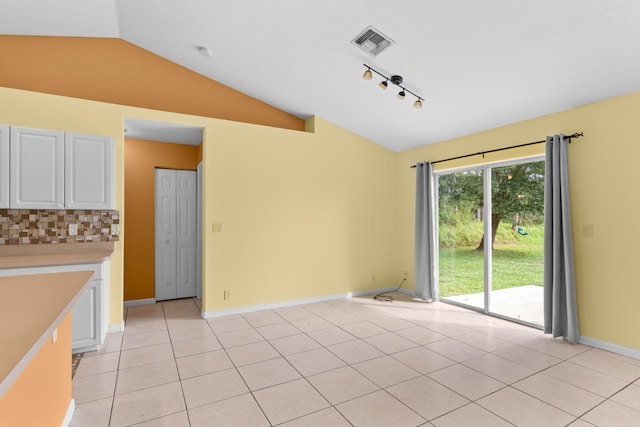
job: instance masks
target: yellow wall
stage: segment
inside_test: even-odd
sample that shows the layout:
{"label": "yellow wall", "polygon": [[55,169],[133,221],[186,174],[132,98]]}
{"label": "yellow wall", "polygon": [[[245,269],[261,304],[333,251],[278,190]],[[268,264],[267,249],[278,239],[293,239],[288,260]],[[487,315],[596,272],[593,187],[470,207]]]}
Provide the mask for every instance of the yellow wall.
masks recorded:
{"label": "yellow wall", "polygon": [[70,363],[72,332],[71,312],[58,325],[58,337],[55,344],[49,338],[5,394],[0,400],[0,426],[61,426],[72,397],[71,365]]}
{"label": "yellow wall", "polygon": [[[123,40],[113,38],[54,37],[0,35],[0,54],[12,66],[3,66],[0,75],[0,86],[139,107],[197,115],[299,130],[304,130],[304,121],[299,118],[214,81]],[[192,55],[199,55],[194,47]]]}
{"label": "yellow wall", "polygon": [[[398,174],[398,254],[400,270],[413,272],[413,243],[415,171],[409,167],[419,161],[436,160],[543,139],[547,134],[584,132],[585,137],[574,140],[570,146],[570,181],[578,307],[581,332],[584,336],[640,350],[640,335],[637,331],[640,319],[637,303],[640,299],[640,275],[637,269],[637,240],[635,234],[635,216],[640,210],[640,195],[634,173],[640,153],[640,145],[635,142],[640,131],[640,91],[566,111],[468,136],[403,152],[397,156]],[[466,165],[543,153],[544,144],[530,148],[513,150],[465,160]],[[581,231],[584,225],[593,225],[593,238],[584,238]],[[441,168],[460,166],[463,162],[452,163],[437,164]]]}
{"label": "yellow wall", "polygon": [[198,162],[198,153],[202,150],[196,146],[173,144],[127,138],[124,145],[124,205],[127,212],[126,220],[127,232],[127,238],[124,247],[124,301],[155,298],[154,277],[154,196],[155,168],[195,170]]}
{"label": "yellow wall", "polygon": [[[392,286],[398,282],[396,254],[396,154],[320,119],[313,123],[314,133],[309,133],[97,102],[0,87],[0,124],[90,133],[113,136],[116,142],[116,207],[122,214],[121,236],[111,260],[110,275],[110,325],[119,325],[122,320],[124,246],[129,237],[126,207],[124,203],[124,117],[131,117],[203,127],[204,228],[203,243],[203,303],[205,311],[308,298]],[[216,235],[210,230],[213,222],[224,222],[224,232]],[[225,288],[231,291],[231,300],[222,299]]]}

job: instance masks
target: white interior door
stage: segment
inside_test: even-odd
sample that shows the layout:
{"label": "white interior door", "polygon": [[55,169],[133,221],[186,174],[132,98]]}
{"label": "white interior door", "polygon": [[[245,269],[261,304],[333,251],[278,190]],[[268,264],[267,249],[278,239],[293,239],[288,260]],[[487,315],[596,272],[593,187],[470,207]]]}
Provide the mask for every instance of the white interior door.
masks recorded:
{"label": "white interior door", "polygon": [[162,169],[156,169],[155,174],[155,292],[157,301],[195,296],[196,292],[196,175],[194,171],[181,171]]}

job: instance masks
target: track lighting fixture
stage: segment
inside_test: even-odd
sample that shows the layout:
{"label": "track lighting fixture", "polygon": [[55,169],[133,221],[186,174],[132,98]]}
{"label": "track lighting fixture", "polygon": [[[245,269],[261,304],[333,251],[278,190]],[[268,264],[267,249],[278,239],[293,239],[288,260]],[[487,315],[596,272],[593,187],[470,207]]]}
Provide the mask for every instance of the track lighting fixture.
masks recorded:
{"label": "track lighting fixture", "polygon": [[422,108],[424,99],[418,95],[402,86],[403,81],[403,77],[399,75],[393,75],[389,77],[386,76],[366,64],[362,64],[366,67],[366,69],[362,77],[366,80],[371,80],[374,72],[384,79],[379,83],[379,87],[384,90],[386,90],[389,82],[399,87],[401,91],[397,93],[397,97],[402,100],[404,100],[406,96],[406,91],[417,98],[413,105],[414,108],[418,109]]}

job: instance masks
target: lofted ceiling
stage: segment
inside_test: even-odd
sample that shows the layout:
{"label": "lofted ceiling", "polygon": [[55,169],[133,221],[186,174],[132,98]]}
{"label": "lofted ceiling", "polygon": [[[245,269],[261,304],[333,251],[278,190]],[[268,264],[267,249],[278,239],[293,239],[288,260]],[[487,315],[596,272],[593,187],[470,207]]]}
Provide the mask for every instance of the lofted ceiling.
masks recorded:
{"label": "lofted ceiling", "polygon": [[[640,89],[640,0],[487,0],[482,2],[475,0],[321,0],[183,0],[3,0],[0,18],[0,34],[96,37],[118,37],[301,118],[317,115],[392,150],[400,151],[587,104]],[[364,62],[386,75],[399,74],[404,77],[404,87],[426,99],[422,110],[411,108],[415,99],[409,93],[403,102],[396,98],[397,89],[390,84],[386,92],[378,88],[378,75],[369,81],[362,79]],[[370,24],[396,42],[374,58],[350,42]],[[197,48],[204,45],[212,56],[202,56]],[[550,132],[571,132],[575,129],[550,129]]]}

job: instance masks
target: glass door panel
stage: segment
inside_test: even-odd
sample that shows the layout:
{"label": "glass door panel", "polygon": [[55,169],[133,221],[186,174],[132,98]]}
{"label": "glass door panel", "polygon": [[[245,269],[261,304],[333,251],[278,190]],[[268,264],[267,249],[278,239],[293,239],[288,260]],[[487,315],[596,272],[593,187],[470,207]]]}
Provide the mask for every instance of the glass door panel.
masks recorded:
{"label": "glass door panel", "polygon": [[438,196],[439,294],[442,299],[478,308],[484,310],[484,253],[481,244],[483,233],[483,168],[468,171],[438,176]]}
{"label": "glass door panel", "polygon": [[541,326],[543,322],[543,213],[544,191],[544,161],[539,161],[491,168],[492,244],[492,280],[490,284],[490,312],[524,322]]}

